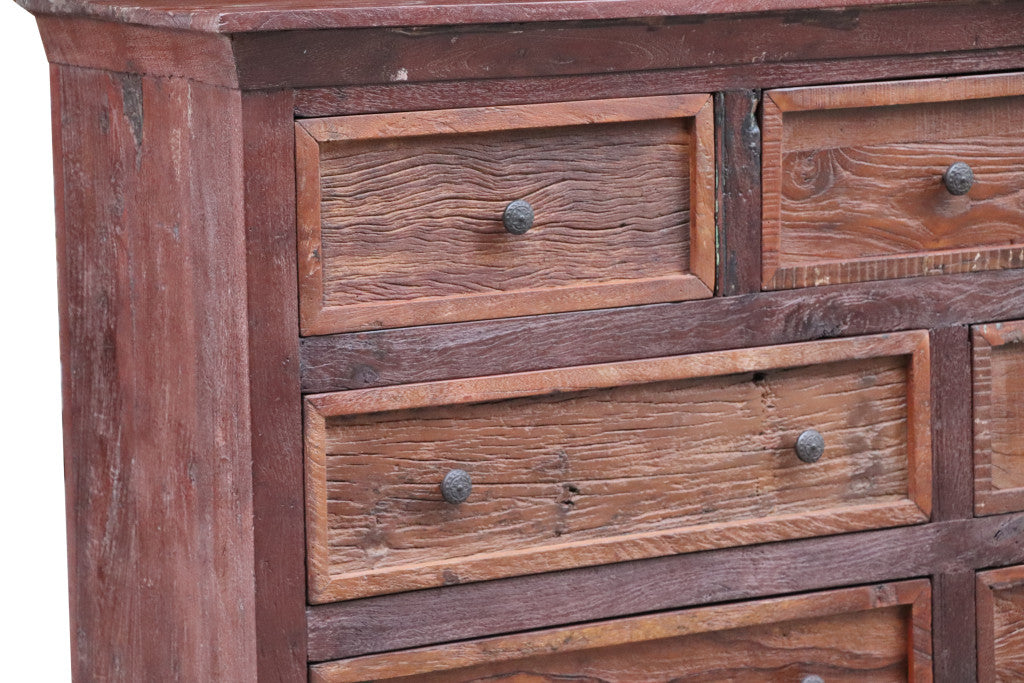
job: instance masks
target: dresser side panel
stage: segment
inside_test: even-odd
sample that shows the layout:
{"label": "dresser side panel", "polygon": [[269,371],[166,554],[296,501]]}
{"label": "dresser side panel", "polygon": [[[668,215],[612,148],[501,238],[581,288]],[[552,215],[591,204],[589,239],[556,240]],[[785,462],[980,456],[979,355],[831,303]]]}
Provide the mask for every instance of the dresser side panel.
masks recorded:
{"label": "dresser side panel", "polygon": [[256,660],[248,372],[238,93],[190,82],[61,67],[54,69],[56,162],[66,468],[67,473],[74,673],[76,680],[253,680]]}

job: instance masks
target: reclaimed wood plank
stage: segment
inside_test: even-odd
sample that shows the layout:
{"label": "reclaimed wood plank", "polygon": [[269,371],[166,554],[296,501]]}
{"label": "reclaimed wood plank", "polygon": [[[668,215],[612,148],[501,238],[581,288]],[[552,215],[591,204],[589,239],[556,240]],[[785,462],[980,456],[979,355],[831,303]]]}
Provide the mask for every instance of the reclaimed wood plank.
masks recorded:
{"label": "reclaimed wood plank", "polygon": [[761,215],[761,135],[757,115],[761,93],[753,90],[739,90],[716,94],[717,133],[720,137],[718,151],[718,175],[719,275],[716,294],[730,296],[760,291]]}
{"label": "reclaimed wood plank", "polygon": [[974,681],[977,669],[975,595],[976,574],[972,571],[960,571],[935,575],[932,580],[933,594],[933,626],[935,679],[941,681]]}
{"label": "reclaimed wood plank", "polygon": [[539,103],[576,100],[586,97],[615,98],[702,92],[735,91],[752,88],[763,89],[902,78],[940,76],[953,72],[966,74],[1024,69],[1024,51],[1019,48],[945,52],[911,56],[876,56],[830,62],[827,70],[822,70],[820,61],[791,61],[769,64],[760,63],[714,67],[691,66],[687,68],[620,74],[502,78],[424,83],[397,82],[364,86],[311,87],[296,90],[296,115],[301,118],[371,113]]}
{"label": "reclaimed wood plank", "polygon": [[244,0],[203,7],[177,0],[129,4],[108,0],[20,0],[19,4],[34,12],[67,16],[89,16],[162,27],[208,32],[284,31],[302,29],[365,26],[501,23],[516,23],[526,21],[591,20],[622,18],[814,10],[933,2],[934,0],[754,0],[692,0],[682,3],[669,0],[634,2],[602,0],[586,3],[528,0],[450,1],[419,2],[378,0],[315,2],[299,0]]}
{"label": "reclaimed wood plank", "polygon": [[[869,10],[721,16],[658,22],[629,21],[588,24],[556,23],[526,23],[497,39],[493,26],[411,30],[357,29],[346,31],[315,30],[240,34],[233,37],[240,85],[247,88],[332,87],[373,83],[447,81],[482,77],[491,78],[578,75],[683,68],[695,65],[718,66],[783,63],[796,58],[804,60],[832,60],[886,56],[912,56],[953,51],[1019,48],[1024,21],[1018,1],[988,4],[949,2],[918,6],[876,7]],[[899,42],[891,39],[893,25],[914,26]],[[722,41],[722,35],[743,35],[744,40]]]}
{"label": "reclaimed wood plank", "polygon": [[313,393],[543,369],[819,339],[1019,318],[1024,318],[1024,271],[996,271],[777,292],[612,310],[562,314],[308,338],[301,341],[303,392]]}
{"label": "reclaimed wood plank", "polygon": [[972,363],[973,373],[975,509],[978,514],[990,514],[1024,509],[1024,391],[1020,379],[1024,366],[1024,321],[1009,321],[972,327],[973,353]]}
{"label": "reclaimed wood plank", "polygon": [[403,680],[411,675],[422,681],[480,681],[513,675],[552,682],[568,676],[598,679],[666,681],[687,677],[703,680],[760,681],[777,676],[811,678],[822,675],[864,677],[879,681],[910,681],[921,683],[932,681],[929,581],[919,580],[694,609],[366,657],[311,666],[311,680],[320,683],[351,683],[364,680]]}
{"label": "reclaimed wood plank", "polygon": [[[70,559],[73,670],[79,679],[144,680],[171,677],[199,680],[257,679],[253,513],[248,368],[243,350],[247,345],[244,222],[235,193],[243,187],[239,93],[200,84],[62,67],[54,69],[56,161],[66,477]],[[213,186],[193,180],[212,177],[222,181]]]}
{"label": "reclaimed wood plank", "polygon": [[958,325],[932,329],[930,335],[932,382],[931,398],[933,414],[932,429],[932,441],[935,473],[934,520],[965,519],[974,515],[974,474],[971,437],[972,431],[970,402],[965,400],[971,393],[970,339],[967,326]]}
{"label": "reclaimed wood plank", "polygon": [[[1024,515],[1014,514],[782,542],[775,544],[731,548],[425,590],[309,607],[310,660],[316,662],[412,647],[691,606],[868,583],[889,581],[1024,562]],[[409,614],[431,614],[430,620],[409,619]],[[481,605],[503,604],[502,610],[480,609]]]}
{"label": "reclaimed wood plank", "polygon": [[295,253],[295,212],[294,139],[291,112],[294,107],[292,94],[286,91],[273,93],[244,93],[241,97],[244,184],[243,195],[246,231],[245,254],[248,339],[247,354],[251,438],[255,601],[254,605],[258,681],[303,681],[306,661],[304,516],[302,512],[303,471],[302,464],[302,421],[299,383],[297,285]]}

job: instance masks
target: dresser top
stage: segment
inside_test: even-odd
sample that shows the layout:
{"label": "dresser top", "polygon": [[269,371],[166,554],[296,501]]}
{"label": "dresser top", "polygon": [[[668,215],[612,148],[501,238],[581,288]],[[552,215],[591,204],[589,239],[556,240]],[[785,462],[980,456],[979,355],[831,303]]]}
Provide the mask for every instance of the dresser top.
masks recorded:
{"label": "dresser top", "polygon": [[678,17],[802,10],[833,10],[885,5],[940,4],[949,0],[317,0],[247,0],[225,3],[201,3],[185,0],[142,0],[135,2],[104,0],[16,0],[32,13],[91,17],[127,23],[214,33],[238,33],[306,29],[350,28],[380,26],[415,26]]}

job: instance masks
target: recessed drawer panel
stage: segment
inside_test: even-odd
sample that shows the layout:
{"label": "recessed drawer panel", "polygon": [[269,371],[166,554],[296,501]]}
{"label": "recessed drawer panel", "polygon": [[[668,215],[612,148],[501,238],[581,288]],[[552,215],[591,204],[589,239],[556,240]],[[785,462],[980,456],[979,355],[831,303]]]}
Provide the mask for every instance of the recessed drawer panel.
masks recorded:
{"label": "recessed drawer panel", "polygon": [[318,683],[348,683],[365,680],[434,682],[505,681],[629,681],[651,683],[662,681],[823,681],[932,681],[930,585],[925,579],[749,602],[707,607],[352,659],[311,666],[311,681]]}
{"label": "recessed drawer panel", "polygon": [[1024,112],[1024,74],[785,89],[767,92],[764,102],[763,184],[764,190],[763,287],[775,289],[1024,266],[1024,136],[1020,135]]}
{"label": "recessed drawer panel", "polygon": [[319,602],[697,550],[922,522],[930,515],[929,367],[926,331],[788,345],[310,396],[306,402],[308,563],[310,600]]}
{"label": "recessed drawer panel", "polygon": [[676,96],[341,117],[297,122],[298,214],[302,333],[314,334],[481,319],[710,297],[715,267],[713,128],[711,98],[706,95]]}
{"label": "recessed drawer panel", "polygon": [[1024,510],[1024,378],[1024,320],[975,326],[972,330],[973,348],[973,385],[975,472],[975,506],[977,514],[993,514]]}
{"label": "recessed drawer panel", "polygon": [[1024,680],[1024,582],[1024,566],[1015,566],[978,573],[977,590],[978,651],[978,679],[980,683],[992,683],[996,681],[1010,683]]}

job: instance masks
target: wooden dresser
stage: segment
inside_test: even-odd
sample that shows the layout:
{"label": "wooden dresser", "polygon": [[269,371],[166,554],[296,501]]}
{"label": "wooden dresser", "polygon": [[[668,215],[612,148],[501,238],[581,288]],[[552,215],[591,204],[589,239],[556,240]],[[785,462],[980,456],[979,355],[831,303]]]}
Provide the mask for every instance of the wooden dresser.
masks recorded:
{"label": "wooden dresser", "polygon": [[218,5],[175,0],[18,0],[36,15],[52,68],[73,664],[77,681],[669,681],[1024,681],[1024,2],[777,0],[261,0]]}

